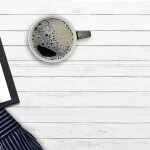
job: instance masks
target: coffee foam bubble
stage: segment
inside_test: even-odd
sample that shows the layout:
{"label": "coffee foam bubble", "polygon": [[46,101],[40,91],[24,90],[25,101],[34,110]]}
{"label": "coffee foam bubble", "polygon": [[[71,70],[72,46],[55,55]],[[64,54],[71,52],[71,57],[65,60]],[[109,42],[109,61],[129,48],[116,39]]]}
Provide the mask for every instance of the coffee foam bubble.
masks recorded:
{"label": "coffee foam bubble", "polygon": [[[41,21],[35,28],[34,28],[32,36],[32,43],[34,48],[38,54],[47,59],[53,60],[58,59],[60,59],[64,57],[71,49],[73,45],[73,42],[74,38],[73,33],[67,24],[63,21],[58,19],[52,18]],[[44,55],[44,56],[42,54],[38,49],[39,46],[47,49],[47,50],[55,52],[56,55],[48,56]]]}

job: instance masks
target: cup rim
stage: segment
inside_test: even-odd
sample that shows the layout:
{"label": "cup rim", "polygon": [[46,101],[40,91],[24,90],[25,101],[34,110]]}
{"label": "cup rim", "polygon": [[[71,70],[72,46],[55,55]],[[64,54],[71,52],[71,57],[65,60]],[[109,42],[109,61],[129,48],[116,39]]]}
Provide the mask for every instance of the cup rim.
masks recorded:
{"label": "cup rim", "polygon": [[[65,18],[61,16],[57,16],[51,15],[50,16],[42,17],[34,22],[34,23],[31,27],[29,31],[28,38],[29,47],[33,54],[39,59],[45,62],[51,63],[55,63],[60,62],[66,59],[71,56],[71,55],[74,51],[76,46],[77,41],[77,37],[75,28],[74,27],[71,23],[70,21],[69,21]],[[47,19],[51,19],[50,18],[58,19],[65,22],[68,25],[71,30],[73,34],[74,40],[73,39],[73,44],[70,51],[63,57],[60,59],[52,60],[44,58],[37,53],[32,44],[32,34],[36,26],[41,22]]]}

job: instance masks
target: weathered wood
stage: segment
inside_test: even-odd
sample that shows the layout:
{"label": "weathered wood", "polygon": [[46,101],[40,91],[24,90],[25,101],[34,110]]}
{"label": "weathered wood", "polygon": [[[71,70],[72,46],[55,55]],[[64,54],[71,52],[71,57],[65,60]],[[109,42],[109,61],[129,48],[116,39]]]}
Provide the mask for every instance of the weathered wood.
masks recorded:
{"label": "weathered wood", "polygon": [[[150,41],[149,34],[150,36],[150,31],[92,31],[91,34],[92,37],[90,38],[79,40],[78,39],[77,45],[123,45],[121,46],[128,45],[150,45]],[[28,45],[28,39],[27,41],[28,36],[28,32],[26,31],[0,31],[0,36],[1,34],[2,40],[4,45]]]}
{"label": "weathered wood", "polygon": [[57,65],[57,66],[61,65],[59,66],[68,65],[98,65],[104,67],[133,67],[149,67],[150,65],[150,61],[144,61],[146,60],[140,61],[131,61],[133,60],[127,61],[121,61],[123,60],[112,61],[114,60],[110,61],[111,60],[105,61],[106,60],[102,61],[95,60],[89,61],[91,60],[83,61],[81,60],[77,61],[73,61],[69,60],[63,61],[60,63],[52,64],[46,63],[42,61],[38,60],[30,61],[19,61],[21,60],[17,61],[18,60],[14,61],[9,61],[9,64],[13,67],[24,67],[22,66],[27,67],[25,66],[32,67],[48,67]]}
{"label": "weathered wood", "polygon": [[96,76],[101,77],[121,77],[119,76],[126,77],[141,77],[141,76],[145,77],[150,77],[150,75],[149,68],[145,66],[146,67],[136,67],[126,66],[126,67],[122,65],[123,66],[104,66],[92,64],[86,65],[87,64],[81,65],[62,65],[60,64],[58,68],[58,65],[40,66],[33,66],[29,67],[28,65],[12,66],[11,68],[13,76],[16,77],[22,76],[27,77],[54,77],[52,76],[59,77],[63,76],[68,77],[85,77],[83,76],[94,77]]}
{"label": "weathered wood", "polygon": [[150,112],[150,108],[102,108],[60,108],[36,107],[14,107],[8,109],[11,114],[15,116],[15,118],[21,122],[59,122],[91,122],[116,123],[118,122],[123,123],[149,123],[150,121],[150,116],[149,118]]}
{"label": "weathered wood", "polygon": [[[126,60],[130,60],[134,61],[139,60],[150,60],[150,46],[96,46],[92,45],[94,46],[77,46],[74,52],[68,59],[69,60],[89,60],[96,61],[96,60],[100,61],[105,60],[103,61],[110,60],[122,60],[120,61]],[[30,50],[31,49],[27,46],[5,46],[5,51],[8,58],[8,60],[29,60],[38,60],[32,53]],[[19,63],[21,63],[20,61]]]}
{"label": "weathered wood", "polygon": [[1,14],[78,14],[105,14],[150,14],[150,3],[141,1],[141,2],[136,1],[138,2],[121,1],[123,2],[103,1],[99,2],[94,0],[95,1],[87,1],[89,2],[83,1],[73,1],[59,0],[51,2],[48,0],[34,0],[30,1],[30,0],[23,1],[15,0],[10,2],[9,0],[5,0],[0,6]]}
{"label": "weathered wood", "polygon": [[148,77],[144,78],[146,77],[14,77],[14,81],[15,81],[18,92],[19,91],[65,91],[150,91],[150,78]]}
{"label": "weathered wood", "polygon": [[124,150],[128,149],[133,150],[141,150],[145,149],[145,150],[150,148],[150,140],[148,139],[68,139],[40,139],[40,140],[42,144],[45,149],[66,150],[71,150],[69,149],[76,150],[84,150],[82,149],[91,150],[100,150],[98,149],[105,150],[120,150],[120,149]]}
{"label": "weathered wood", "polygon": [[[28,0],[24,1],[14,0],[6,0],[0,3],[0,33],[10,65],[21,103],[8,109],[8,110],[27,130],[35,135],[44,148],[48,150],[106,150],[146,150],[150,149],[150,138],[149,133],[150,117],[150,105],[149,101],[150,93],[150,25],[150,2],[129,2],[85,1],[69,1],[63,0],[59,1],[39,0]],[[88,39],[78,41],[76,49],[72,56],[68,60],[58,64],[51,65],[38,60],[30,51],[27,39],[29,30],[34,21],[42,16],[55,14],[63,16],[70,20],[77,30],[92,30],[92,37]]]}
{"label": "weathered wood", "polygon": [[[150,30],[150,25],[149,27],[150,19],[150,15],[60,15],[62,16],[69,20],[74,26],[76,30],[126,30],[124,31],[131,30]],[[0,15],[1,24],[0,25],[0,30],[29,30],[33,23],[35,22],[42,17],[46,16],[48,15]],[[10,22],[11,19],[11,24]]]}
{"label": "weathered wood", "polygon": [[75,139],[79,138],[83,138],[87,139],[92,138],[90,139],[96,138],[98,138],[103,139],[101,138],[110,139],[114,139],[119,138],[117,139],[130,138],[150,138],[149,131],[150,133],[150,127],[149,129],[150,124],[149,123],[143,124],[137,124],[139,123],[133,124],[116,124],[92,123],[22,123],[23,127],[28,130],[34,135],[38,138],[45,138],[47,139],[52,138],[50,139],[58,138],[62,139],[65,138],[70,139],[75,138]]}
{"label": "weathered wood", "polygon": [[145,108],[150,107],[149,99],[150,95],[150,92],[18,92],[21,101],[19,105],[16,106],[19,107],[50,107],[55,108],[60,107],[58,108],[65,107],[88,107],[100,107],[98,108],[105,107],[110,107],[110,108],[114,107],[118,108],[119,107],[123,108],[130,107],[128,108],[137,107],[141,107]]}

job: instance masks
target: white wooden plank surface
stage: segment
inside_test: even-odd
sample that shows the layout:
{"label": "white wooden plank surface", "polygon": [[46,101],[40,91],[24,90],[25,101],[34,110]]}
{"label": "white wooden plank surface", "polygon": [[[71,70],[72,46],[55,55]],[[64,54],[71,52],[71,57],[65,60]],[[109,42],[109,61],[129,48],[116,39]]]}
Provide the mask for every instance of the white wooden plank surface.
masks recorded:
{"label": "white wooden plank surface", "polygon": [[9,61],[9,64],[12,66],[24,66],[28,65],[29,67],[33,67],[37,66],[42,67],[49,67],[47,66],[51,67],[57,65],[55,66],[68,65],[94,65],[107,66],[111,67],[109,66],[116,66],[120,67],[118,66],[127,67],[149,67],[150,65],[150,61],[145,60],[137,61],[139,60],[135,61],[129,60],[131,61],[125,60],[126,61],[118,60],[107,60],[109,61],[94,60],[90,61],[92,60],[87,61],[89,60],[81,60],[77,61],[69,60],[62,61],[61,63],[51,64],[43,62],[39,61],[41,60],[25,61],[16,60],[14,61]]}
{"label": "white wooden plank surface", "polygon": [[16,116],[16,118],[20,120],[20,122],[38,122],[36,123],[43,122],[91,122],[107,122],[105,123],[111,122],[118,123],[116,122],[129,123],[149,123],[150,121],[150,116],[149,118],[150,112],[150,108],[144,108],[146,109],[140,108],[92,108],[57,108],[35,107],[12,107],[14,108],[9,108],[10,112]]}
{"label": "white wooden plank surface", "polygon": [[[91,77],[97,76],[98,77],[111,77],[109,76],[118,77],[123,77],[127,76],[134,77],[134,76],[139,77],[143,76],[150,77],[149,66],[143,66],[139,67],[133,66],[123,66],[127,64],[125,64],[121,66],[114,65],[108,66],[103,66],[99,64],[88,64],[90,65],[83,64],[79,64],[73,65],[75,64],[65,65],[66,64],[62,65],[63,64],[58,65],[46,66],[46,65],[41,66],[32,64],[34,66],[30,66],[23,64],[20,63],[20,65],[16,64],[17,65],[12,66],[12,73],[14,77],[24,76],[25,77],[51,77],[55,76],[60,77],[62,76],[67,77],[82,77],[86,76]],[[34,71],[34,72],[32,71],[33,69]],[[40,73],[39,71],[40,69]]]}
{"label": "white wooden plank surface", "polygon": [[[23,126],[35,136],[46,150],[52,149],[55,150],[100,150],[127,150],[146,150],[150,148],[150,121],[149,117],[150,113],[150,25],[150,2],[138,2],[132,1],[120,2],[104,1],[100,2],[96,1],[69,1],[63,0],[59,1],[41,0],[28,0],[24,1],[14,0],[15,1],[6,0],[0,3],[0,33],[12,72],[21,102],[20,104],[8,109],[8,110]],[[35,58],[29,49],[27,39],[29,29],[36,19],[50,14],[63,16],[70,20],[77,30],[92,30],[92,38],[78,41],[75,53],[67,60],[61,63],[52,65],[44,63]]]}
{"label": "white wooden plank surface", "polygon": [[[83,46],[77,46],[75,51],[73,54],[68,60],[90,60],[97,61],[102,60],[106,61],[107,60],[122,60],[120,61],[127,60],[146,60],[150,60],[150,46],[107,46],[85,46],[81,45]],[[5,47],[6,54],[8,58],[8,60],[26,60],[30,61],[34,60],[38,60],[37,58],[33,56],[33,55],[29,49],[28,46],[5,46],[4,49]],[[17,52],[17,56],[16,54]]]}
{"label": "white wooden plank surface", "polygon": [[114,149],[118,150],[131,148],[129,149],[131,150],[140,150],[144,149],[145,150],[150,148],[150,143],[149,139],[114,139],[68,139],[70,140],[62,139],[43,139],[45,140],[41,140],[41,142],[44,146],[45,149],[49,149],[49,148],[53,149],[70,150],[70,149],[75,150],[80,150],[84,149],[89,150],[100,150],[98,149],[105,150],[110,150]]}
{"label": "white wooden plank surface", "polygon": [[[100,139],[105,138],[114,139],[118,138],[118,139],[122,138],[126,139],[127,138],[135,139],[133,138],[150,138],[149,131],[150,133],[150,125],[149,123],[141,124],[136,123],[132,124],[119,124],[112,123],[108,124],[100,123],[20,123],[24,126],[23,127],[27,129],[38,138],[40,139],[44,138],[49,139],[60,139],[67,138],[65,139],[73,138],[80,139],[78,138],[91,139],[95,138]],[[130,134],[128,133],[131,132]]]}
{"label": "white wooden plank surface", "polygon": [[[104,15],[61,15],[70,21],[73,24],[77,31],[78,30],[117,30],[115,31],[122,30],[128,31],[131,30],[150,30],[149,21],[150,23],[150,16],[148,15]],[[33,23],[40,18],[48,15],[0,15],[0,20],[3,20],[0,25],[0,29],[3,30],[29,30],[32,24]],[[17,24],[16,22],[17,20]]]}
{"label": "white wooden plank surface", "polygon": [[[77,45],[114,45],[149,45],[150,41],[149,34],[150,36],[150,31],[113,31],[93,31],[91,32],[92,36],[93,37],[89,38],[80,40],[78,40]],[[0,31],[0,34],[2,38],[3,36],[3,41],[4,45],[28,45],[28,31]]]}
{"label": "white wooden plank surface", "polygon": [[14,80],[16,83],[18,91],[150,91],[150,78],[148,77],[102,77],[42,77],[44,78],[38,77],[14,77]]}
{"label": "white wooden plank surface", "polygon": [[129,1],[123,2],[100,1],[102,2],[95,1],[91,1],[85,2],[87,1],[83,1],[77,0],[79,1],[58,0],[54,1],[44,0],[44,3],[43,0],[31,0],[33,1],[28,0],[24,1],[14,0],[13,2],[9,0],[5,0],[0,6],[1,14],[29,14],[27,15],[34,14],[90,14],[138,14],[150,14],[150,6],[149,2],[127,2]]}
{"label": "white wooden plank surface", "polygon": [[145,108],[150,107],[149,96],[150,98],[150,92],[32,92],[28,91],[30,92],[19,92],[19,96],[21,100],[21,104],[16,106],[19,107],[50,107],[54,108],[69,107],[84,107],[100,107],[98,108],[107,107],[117,107],[127,108],[130,107]]}

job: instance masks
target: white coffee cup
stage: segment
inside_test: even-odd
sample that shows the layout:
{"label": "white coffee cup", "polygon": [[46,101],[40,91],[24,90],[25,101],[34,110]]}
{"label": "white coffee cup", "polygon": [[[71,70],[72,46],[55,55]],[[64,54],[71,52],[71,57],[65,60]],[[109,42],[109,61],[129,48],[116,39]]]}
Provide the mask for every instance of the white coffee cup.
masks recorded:
{"label": "white coffee cup", "polygon": [[86,38],[91,36],[91,32],[89,31],[76,31],[71,23],[66,19],[62,17],[58,16],[47,16],[49,17],[44,17],[35,22],[33,26],[31,28],[29,32],[29,38],[28,36],[29,46],[34,55],[41,60],[46,62],[53,63],[59,62],[64,60],[68,58],[73,52],[74,51],[76,46],[77,40],[78,39]]}

